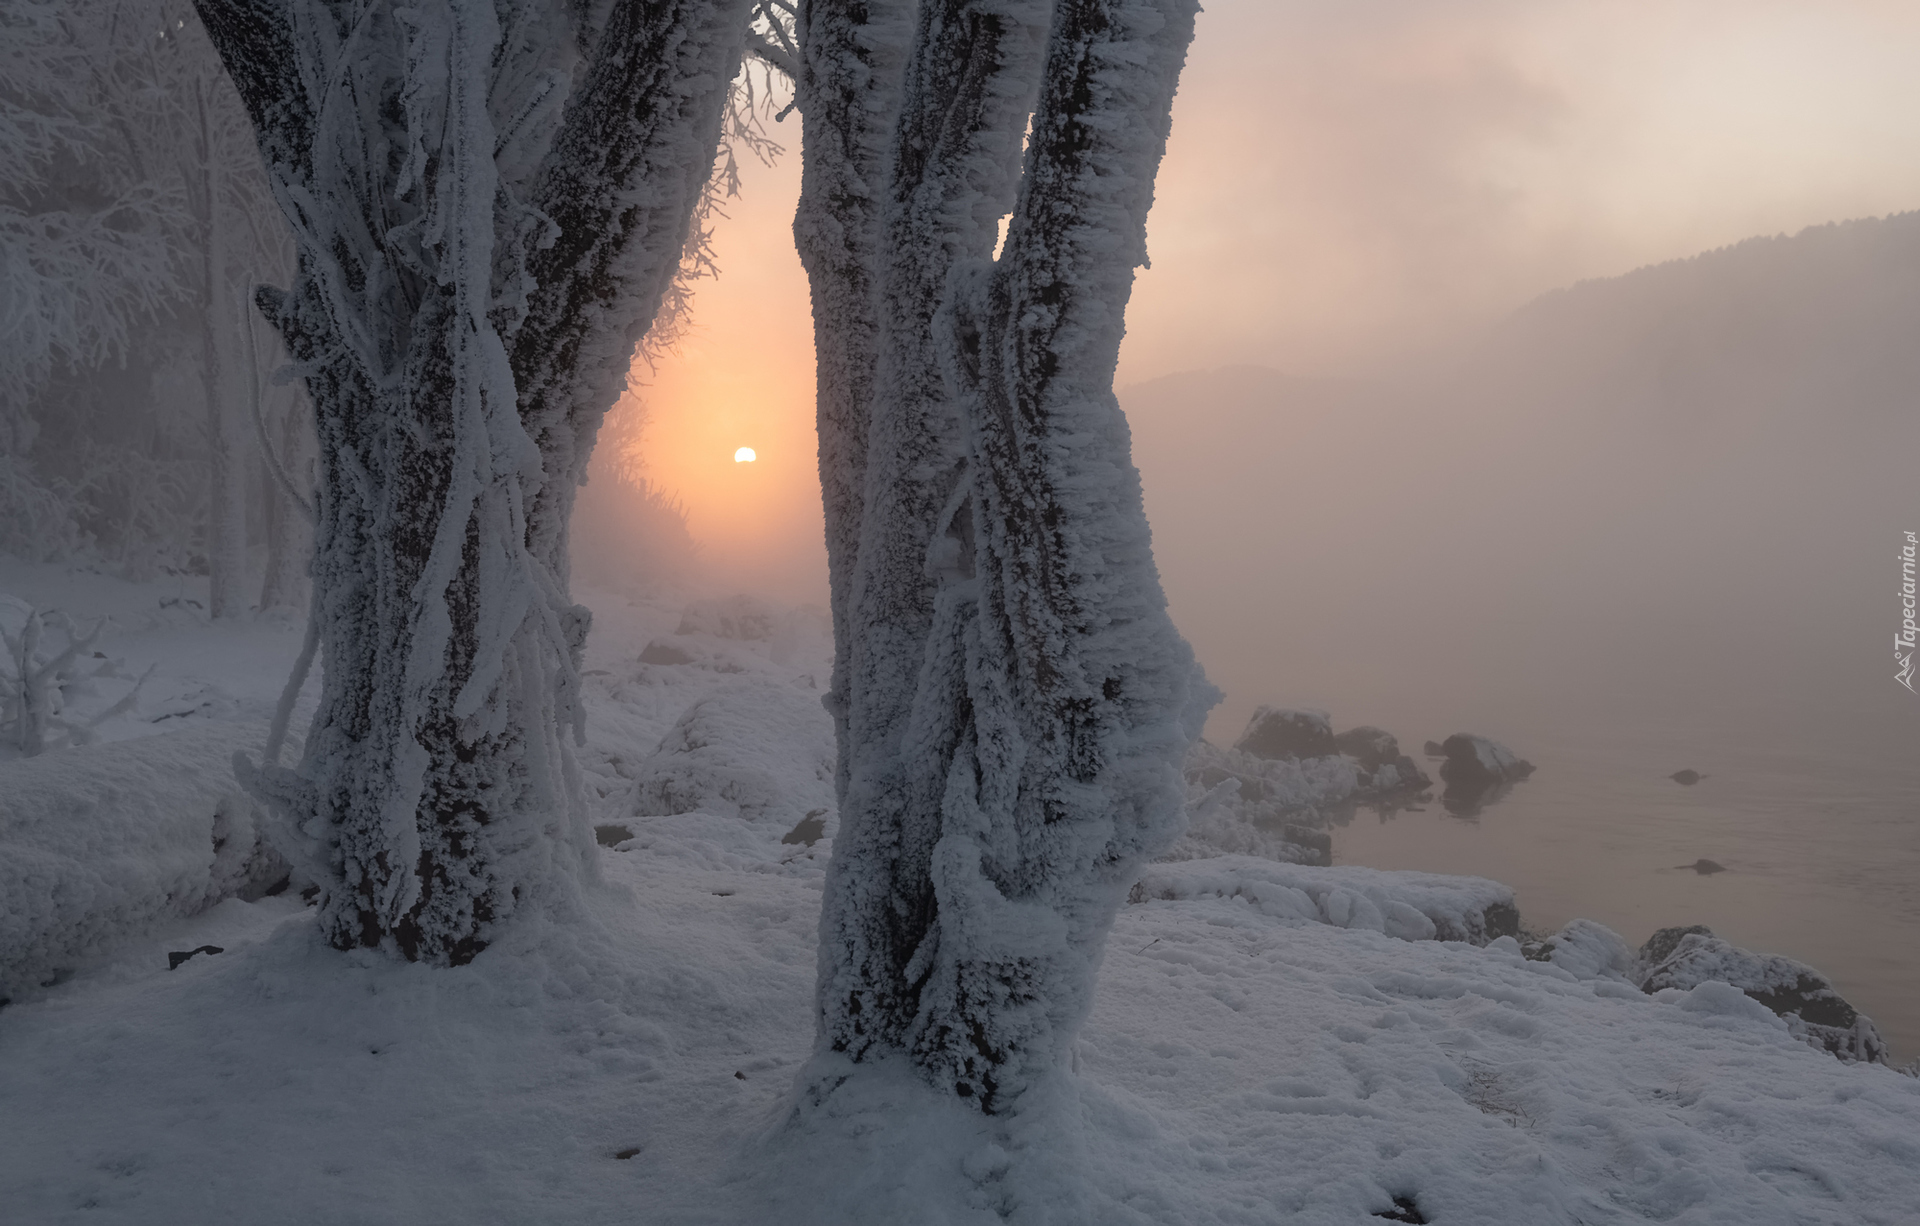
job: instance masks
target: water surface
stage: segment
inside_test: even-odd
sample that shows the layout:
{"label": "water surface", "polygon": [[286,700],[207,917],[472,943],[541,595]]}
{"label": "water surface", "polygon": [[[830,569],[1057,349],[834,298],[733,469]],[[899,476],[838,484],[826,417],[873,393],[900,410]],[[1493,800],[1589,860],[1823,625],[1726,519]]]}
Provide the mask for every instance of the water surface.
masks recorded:
{"label": "water surface", "polygon": [[[1367,810],[1333,834],[1335,863],[1487,876],[1515,887],[1524,926],[1545,933],[1578,916],[1598,920],[1638,945],[1658,927],[1701,923],[1739,947],[1798,958],[1825,973],[1846,998],[1876,1022],[1901,1062],[1920,1055],[1920,770],[1913,763],[1833,749],[1788,750],[1695,737],[1684,739],[1626,734],[1513,745],[1539,769],[1471,820],[1453,816],[1435,799],[1420,810],[1382,818]],[[1685,768],[1706,776],[1690,788],[1666,777]],[[1684,867],[1704,858],[1726,869],[1706,876]]]}

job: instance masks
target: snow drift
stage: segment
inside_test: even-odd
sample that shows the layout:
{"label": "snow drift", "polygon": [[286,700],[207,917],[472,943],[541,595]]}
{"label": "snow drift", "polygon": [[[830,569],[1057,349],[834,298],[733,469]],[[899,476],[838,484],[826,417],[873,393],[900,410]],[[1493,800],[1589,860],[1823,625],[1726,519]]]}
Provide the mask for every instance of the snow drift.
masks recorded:
{"label": "snow drift", "polygon": [[228,896],[255,894],[286,875],[287,863],[260,841],[255,807],[236,784],[230,763],[235,750],[256,748],[265,730],[252,724],[215,724],[98,748],[68,748],[0,765],[0,997],[11,997],[58,980],[162,921],[193,915]]}

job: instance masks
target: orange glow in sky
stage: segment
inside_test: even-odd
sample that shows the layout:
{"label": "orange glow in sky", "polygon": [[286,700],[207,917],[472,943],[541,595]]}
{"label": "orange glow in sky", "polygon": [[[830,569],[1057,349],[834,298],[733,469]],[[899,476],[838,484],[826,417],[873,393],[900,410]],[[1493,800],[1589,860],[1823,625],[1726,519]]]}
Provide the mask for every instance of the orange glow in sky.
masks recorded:
{"label": "orange glow in sky", "polygon": [[[1912,0],[1450,0],[1445,6],[1321,0],[1211,0],[1199,21],[1148,228],[1153,267],[1138,275],[1118,386],[1180,371],[1253,363],[1300,375],[1369,374],[1410,354],[1441,354],[1532,297],[1583,278],[1611,276],[1767,233],[1920,207],[1920,19]],[[716,235],[722,279],[700,284],[692,335],[650,378],[649,476],[685,502],[715,583],[824,602],[824,562],[812,416],[811,321],[807,288],[790,232],[799,179],[799,121],[770,128],[790,148],[776,167],[744,166],[744,187]],[[732,457],[748,440],[759,458],[749,465]]]}
{"label": "orange glow in sky", "polygon": [[[640,367],[635,381],[652,414],[645,438],[649,478],[683,500],[711,582],[717,586],[825,603],[825,558],[814,431],[812,338],[808,288],[791,239],[791,218],[798,191],[797,147],[772,169],[749,164],[743,196],[730,202],[716,240],[722,275],[697,285],[694,326],[680,346],[651,373]],[[774,128],[776,136],[798,143],[798,120]]]}

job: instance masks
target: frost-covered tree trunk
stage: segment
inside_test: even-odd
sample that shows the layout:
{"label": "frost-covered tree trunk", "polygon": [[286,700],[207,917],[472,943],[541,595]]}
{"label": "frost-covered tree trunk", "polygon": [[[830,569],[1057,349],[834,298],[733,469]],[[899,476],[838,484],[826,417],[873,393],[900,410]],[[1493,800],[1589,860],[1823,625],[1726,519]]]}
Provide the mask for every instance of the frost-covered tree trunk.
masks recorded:
{"label": "frost-covered tree trunk", "polygon": [[[802,189],[795,222],[796,247],[809,278],[815,332],[818,457],[824,507],[831,608],[836,644],[851,643],[851,587],[862,519],[868,424],[879,344],[875,303],[880,241],[880,199],[876,189],[884,174],[891,117],[897,113],[901,71],[912,32],[912,5],[901,0],[802,0],[796,30],[803,62],[793,84],[802,122]],[[850,651],[836,651],[828,703],[837,729],[839,790],[846,788],[850,742],[846,725]]]}
{"label": "frost-covered tree trunk", "polygon": [[[840,638],[841,820],[823,913],[819,1008],[822,1045],[858,1059],[904,1051],[934,1083],[996,1112],[1060,1060],[1087,1009],[1103,936],[1138,866],[1177,834],[1183,792],[1178,767],[1211,694],[1165,612],[1125,424],[1111,390],[1126,305],[1194,13],[1190,0],[1120,3],[1110,0],[930,0],[922,4],[894,115],[859,115],[865,138],[886,123],[886,162],[858,179],[879,189],[802,201],[803,250],[811,205],[842,237],[839,265],[860,274],[823,286],[835,263],[814,260],[816,331],[845,329],[823,306],[870,329],[871,355],[834,353],[854,374],[822,382],[821,451]],[[815,13],[802,14],[809,73],[823,60],[851,79],[858,49],[874,45]],[[810,126],[805,156],[838,159],[855,143],[834,127],[818,142]],[[843,23],[885,24],[876,6],[830,6]],[[1014,206],[1002,253],[993,259],[996,220]],[[1014,201],[1021,137],[1031,112],[1031,137]],[[850,406],[828,413],[829,390]],[[802,191],[834,184],[819,174]]]}
{"label": "frost-covered tree trunk", "polygon": [[322,474],[315,526],[314,619],[325,665],[322,698],[298,768],[242,771],[284,818],[288,849],[323,888],[322,928],[336,946],[386,946],[411,959],[458,963],[470,959],[514,912],[534,899],[560,897],[593,860],[566,730],[578,733],[577,670],[589,618],[566,594],[566,518],[597,429],[676,269],[691,214],[711,167],[726,90],[737,69],[746,18],[744,0],[620,0],[584,6],[562,1],[200,0],[200,12],[250,111],[279,203],[294,230],[300,270],[290,291],[261,293],[314,401]]}

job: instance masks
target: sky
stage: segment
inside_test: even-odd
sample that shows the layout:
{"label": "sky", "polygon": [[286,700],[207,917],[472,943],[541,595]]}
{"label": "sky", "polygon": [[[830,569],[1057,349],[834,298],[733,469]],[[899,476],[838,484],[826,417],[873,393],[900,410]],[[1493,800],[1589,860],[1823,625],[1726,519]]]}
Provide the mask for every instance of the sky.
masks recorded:
{"label": "sky", "polygon": [[[1214,0],[1200,18],[1148,227],[1152,264],[1136,281],[1117,383],[1123,389],[1175,372],[1254,364],[1296,375],[1371,375],[1440,355],[1543,291],[1767,234],[1920,207],[1920,123],[1920,4],[1858,0],[1782,3],[1759,0],[1447,0]],[[647,380],[649,476],[684,500],[713,582],[824,602],[824,565],[812,427],[811,327],[806,288],[789,229],[799,184],[798,121],[773,128],[791,147],[773,167],[750,166],[716,238],[722,277],[701,286],[691,335]],[[755,463],[733,461],[740,446],[755,448]]]}

